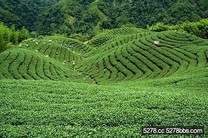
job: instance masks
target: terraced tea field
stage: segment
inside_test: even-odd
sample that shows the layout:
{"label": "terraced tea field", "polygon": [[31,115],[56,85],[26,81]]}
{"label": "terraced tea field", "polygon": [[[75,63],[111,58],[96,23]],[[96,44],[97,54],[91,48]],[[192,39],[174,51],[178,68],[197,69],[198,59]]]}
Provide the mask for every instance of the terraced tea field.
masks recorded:
{"label": "terraced tea field", "polygon": [[[191,70],[200,67],[207,66],[208,56],[207,41],[196,37],[192,35],[179,32],[165,32],[159,33],[141,32],[143,33],[129,35],[118,38],[112,39],[106,42],[99,47],[95,55],[90,57],[85,60],[81,61],[78,67],[79,71],[92,77],[98,82],[106,82],[106,80],[111,81],[138,80],[139,80],[168,77],[177,72],[180,72],[186,70]],[[155,46],[154,41],[158,41],[159,40],[160,44]]]}
{"label": "terraced tea field", "polygon": [[108,30],[101,33],[86,42],[82,42],[78,40],[59,36],[53,36],[41,37],[37,39],[29,39],[24,41],[16,47],[0,53],[0,137],[107,137],[200,137],[203,135],[141,135],[141,126],[203,126],[205,129],[204,137],[208,137],[208,113],[208,83],[208,40],[202,39],[188,33],[171,31],[157,33],[134,28],[119,28],[121,29]]}

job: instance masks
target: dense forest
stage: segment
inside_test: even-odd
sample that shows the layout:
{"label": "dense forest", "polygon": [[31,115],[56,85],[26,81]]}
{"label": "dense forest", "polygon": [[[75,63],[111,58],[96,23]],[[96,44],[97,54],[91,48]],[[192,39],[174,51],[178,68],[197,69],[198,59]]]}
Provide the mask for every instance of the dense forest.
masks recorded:
{"label": "dense forest", "polygon": [[7,25],[12,26],[14,23],[16,27],[20,28],[23,26],[24,26],[31,31],[34,31],[36,28],[36,24],[38,20],[39,15],[47,8],[48,8],[58,0],[0,0],[0,21],[5,23]]}
{"label": "dense forest", "polygon": [[169,25],[174,25],[189,21],[193,22],[198,21],[202,19],[208,18],[208,0],[164,0],[166,1],[157,0],[151,1],[153,0],[29,0],[0,0],[0,21],[5,23],[7,25],[11,27],[13,23],[18,28],[25,26],[28,30],[37,32],[39,34],[52,34],[59,33],[64,34],[85,33],[91,35],[93,35],[103,29],[108,29],[115,28],[123,26],[134,26],[139,27],[146,28],[155,24],[159,22]]}

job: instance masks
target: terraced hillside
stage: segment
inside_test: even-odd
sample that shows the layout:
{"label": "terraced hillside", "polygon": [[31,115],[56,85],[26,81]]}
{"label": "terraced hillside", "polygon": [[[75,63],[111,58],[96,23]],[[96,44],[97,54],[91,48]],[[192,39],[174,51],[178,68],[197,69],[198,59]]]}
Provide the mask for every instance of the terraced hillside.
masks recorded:
{"label": "terraced hillside", "polygon": [[0,63],[1,68],[0,77],[2,79],[22,79],[31,80],[29,79],[37,80],[41,79],[48,80],[59,80],[72,79],[79,76],[78,75],[74,73],[72,68],[68,67],[68,68],[65,67],[59,63],[49,58],[42,55],[29,50],[23,49],[17,48],[19,49],[15,49],[9,50],[5,52],[0,55],[1,62]]}
{"label": "terraced hillside", "polygon": [[[92,77],[98,82],[107,81],[137,80],[160,78],[167,77],[177,72],[182,72],[186,70],[192,70],[198,67],[203,67],[208,65],[208,41],[186,33],[180,32],[170,31],[165,32],[156,33],[150,32],[143,32],[130,34],[123,36],[113,38],[105,42],[97,48],[97,54],[86,59],[79,64],[78,70]],[[96,38],[96,40],[104,39],[102,35],[100,38]]]}
{"label": "terraced hillside", "polygon": [[93,52],[93,48],[87,45],[86,45],[82,42],[77,40],[59,36],[47,36],[49,37],[45,37],[37,39],[30,39],[23,42],[20,46],[24,48],[27,48],[31,50],[34,50],[55,59],[55,60],[62,61],[66,60],[67,62],[71,62],[74,60],[79,60],[85,57],[86,57],[86,55],[90,54]]}
{"label": "terraced hillside", "polygon": [[0,78],[17,79],[41,79],[62,80],[68,78],[74,78],[71,76],[78,76],[78,78],[90,78],[93,82],[98,83],[114,82],[132,80],[139,80],[161,78],[170,76],[178,72],[182,72],[188,70],[192,70],[198,67],[206,66],[208,61],[208,41],[186,33],[181,32],[171,31],[156,33],[140,29],[123,27],[123,28],[105,31],[85,42],[82,42],[75,39],[67,38],[60,36],[55,36],[41,37],[37,39],[29,39],[22,42],[17,48],[6,51],[0,55],[2,60],[0,65],[5,68],[0,71],[1,75]]}
{"label": "terraced hillside", "polygon": [[[52,138],[67,137],[113,137],[117,138],[132,137],[145,138],[153,137],[157,138],[200,137],[208,137],[208,104],[208,83],[208,41],[187,33],[171,31],[156,33],[134,28],[122,28],[118,29],[105,31],[85,42],[60,36],[54,36],[40,37],[37,39],[29,39],[24,41],[16,47],[12,48],[0,53],[0,137],[5,138],[34,137],[48,137]],[[199,135],[141,135],[142,126],[195,126],[204,127],[205,134]]]}
{"label": "terraced hillside", "polygon": [[0,54],[1,62],[0,78],[13,79],[35,79],[64,80],[70,78],[88,78],[95,83],[103,83],[124,81],[131,80],[142,80],[167,77],[172,75],[178,72],[182,72],[188,70],[193,70],[198,67],[202,67],[207,66],[208,60],[208,41],[197,37],[193,35],[182,32],[170,31],[157,33],[135,28],[124,27],[119,29],[109,30],[103,32],[97,35],[90,40],[83,42],[75,39],[67,38],[60,36],[53,36],[41,37],[37,39],[29,39],[24,41],[16,48],[4,52]]}
{"label": "terraced hillside", "polygon": [[115,38],[119,39],[120,38],[127,35],[133,35],[133,34],[135,35],[139,33],[148,33],[148,31],[143,29],[141,29],[130,27],[122,27],[124,28],[120,28],[109,30],[105,30],[101,33],[93,37],[89,42],[90,42],[89,44],[93,46],[99,46],[111,40],[114,41]]}
{"label": "terraced hillside", "polygon": [[88,79],[81,74],[75,71],[73,63],[84,58],[86,53],[87,54],[91,52],[91,48],[86,46],[82,43],[76,40],[66,38],[62,37],[44,37],[46,38],[33,39],[29,39],[25,41],[20,44],[15,48],[8,50],[0,54],[0,60],[1,58],[0,67],[0,79],[22,79],[29,80],[27,79],[38,80],[42,79],[45,80],[79,80],[84,81]]}

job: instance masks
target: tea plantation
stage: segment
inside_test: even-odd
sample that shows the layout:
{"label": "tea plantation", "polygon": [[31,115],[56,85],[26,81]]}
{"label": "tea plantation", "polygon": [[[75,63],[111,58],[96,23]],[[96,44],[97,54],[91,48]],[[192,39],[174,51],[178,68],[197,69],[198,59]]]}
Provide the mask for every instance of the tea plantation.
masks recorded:
{"label": "tea plantation", "polygon": [[[131,137],[157,137],[161,138],[165,137],[169,138],[186,137],[208,137],[208,70],[208,41],[187,33],[177,31],[155,32],[140,29],[124,27],[123,28],[104,31],[87,41],[83,42],[75,39],[58,36],[49,36],[26,40],[17,46],[0,53],[0,137],[6,138],[25,137],[84,137],[114,137],[118,138]],[[141,130],[143,126],[203,126],[205,131],[205,135],[142,135]]]}

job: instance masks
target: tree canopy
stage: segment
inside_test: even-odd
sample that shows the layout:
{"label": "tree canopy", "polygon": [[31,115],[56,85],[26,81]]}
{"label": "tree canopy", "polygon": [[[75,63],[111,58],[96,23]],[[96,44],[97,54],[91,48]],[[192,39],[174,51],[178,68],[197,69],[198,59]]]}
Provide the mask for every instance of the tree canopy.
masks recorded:
{"label": "tree canopy", "polygon": [[10,26],[14,23],[18,29],[24,26],[31,31],[35,31],[39,34],[53,34],[58,33],[70,35],[71,34],[83,33],[93,35],[100,31],[104,29],[110,29],[120,27],[125,25],[130,26],[134,26],[144,28],[151,26],[159,22],[169,25],[175,25],[190,21],[193,22],[208,18],[208,0],[139,0],[29,0],[0,0],[0,21]]}
{"label": "tree canopy", "polygon": [[3,51],[8,48],[12,46],[12,45],[16,45],[22,41],[29,38],[30,37],[29,32],[25,27],[21,27],[23,28],[19,30],[16,30],[14,25],[10,28],[9,28],[2,23],[0,23],[0,52]]}

